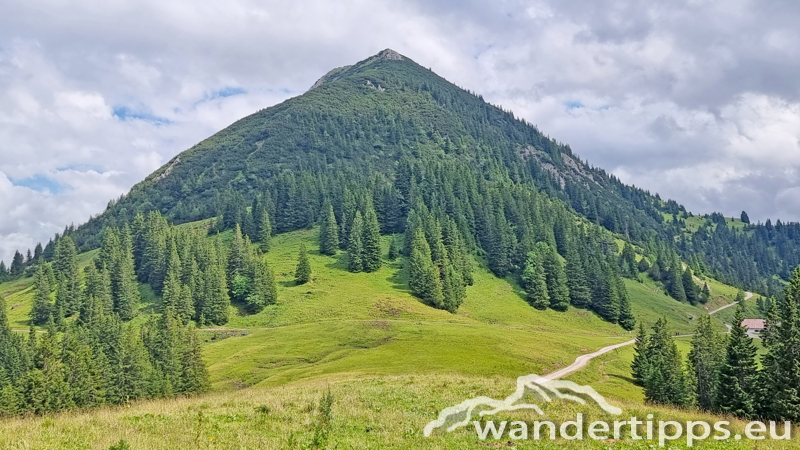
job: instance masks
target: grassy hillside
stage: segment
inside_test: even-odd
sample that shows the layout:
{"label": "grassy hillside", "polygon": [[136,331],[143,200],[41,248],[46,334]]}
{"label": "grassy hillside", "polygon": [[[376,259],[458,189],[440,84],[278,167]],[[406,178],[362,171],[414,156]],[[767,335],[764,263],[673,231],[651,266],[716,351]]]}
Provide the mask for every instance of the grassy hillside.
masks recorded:
{"label": "grassy hillside", "polygon": [[[626,339],[628,333],[586,311],[573,309],[565,313],[536,310],[526,303],[515,283],[497,278],[484,269],[477,269],[475,286],[469,287],[466,301],[455,315],[426,306],[409,294],[402,259],[389,264],[372,274],[346,272],[343,252],[335,257],[320,255],[317,250],[315,229],[278,235],[273,241],[273,249],[266,256],[278,276],[280,303],[256,315],[236,315],[226,327],[215,329],[218,336],[225,330],[236,330],[232,337],[210,342],[205,349],[214,386],[219,389],[260,384],[272,386],[303,378],[347,374],[386,374],[456,372],[475,375],[546,373],[571,363],[575,356]],[[311,283],[295,287],[292,277],[301,241],[308,246],[313,270]]]}
{"label": "grassy hillside", "polygon": [[[662,290],[649,280],[642,283],[626,279],[626,288],[631,299],[631,305],[635,316],[647,326],[651,325],[661,317],[666,317],[672,329],[681,334],[688,334],[693,332],[697,318],[706,313],[705,308],[693,306],[687,303],[680,302],[664,294]],[[721,331],[726,330],[722,322],[714,320],[716,327]]]}
{"label": "grassy hillside", "polygon": [[[203,332],[206,356],[215,390],[257,385],[273,386],[301,379],[344,374],[392,374],[450,372],[482,376],[515,376],[530,373],[547,373],[571,363],[576,356],[629,338],[630,334],[587,311],[572,308],[566,313],[531,308],[514,279],[498,279],[476,262],[475,285],[468,288],[468,297],[456,315],[429,307],[408,293],[407,279],[402,258],[387,264],[375,274],[351,273],[345,270],[345,253],[330,257],[319,254],[316,241],[317,231],[313,229],[282,234],[273,238],[272,249],[266,257],[278,277],[279,303],[251,316],[232,306],[231,322],[222,327],[210,328]],[[702,309],[678,302],[665,295],[651,282],[625,281],[635,315],[648,325],[663,316],[668,318],[674,330],[683,334],[690,333]],[[31,278],[0,285],[0,296],[4,294],[12,327],[22,330],[29,327],[27,316],[32,298]],[[297,287],[292,279],[301,242],[309,248],[313,273],[311,283]],[[711,281],[715,293],[719,289],[723,304],[735,289]],[[157,300],[147,286],[143,286],[145,313]],[[95,252],[80,255],[80,265],[88,264]],[[205,226],[202,221],[183,226]],[[222,234],[223,241],[229,239],[230,231]],[[386,235],[383,243],[386,248],[390,238]]]}

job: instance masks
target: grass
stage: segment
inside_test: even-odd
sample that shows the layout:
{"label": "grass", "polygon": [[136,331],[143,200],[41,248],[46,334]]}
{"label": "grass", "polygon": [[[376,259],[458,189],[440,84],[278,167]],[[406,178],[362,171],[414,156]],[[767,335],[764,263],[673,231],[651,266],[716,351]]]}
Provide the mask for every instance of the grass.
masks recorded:
{"label": "grass", "polygon": [[[457,449],[505,447],[508,440],[480,442],[472,426],[425,438],[421,430],[444,408],[479,395],[502,399],[514,390],[516,380],[511,377],[480,377],[455,374],[442,374],[430,376],[408,375],[347,379],[322,379],[273,388],[254,388],[194,397],[139,402],[123,407],[64,413],[52,416],[11,419],[0,422],[0,448],[71,449],[107,449],[123,440],[133,449],[305,449],[312,448],[365,449]],[[558,402],[543,404],[544,418],[529,411],[497,414],[492,420],[549,420],[559,423],[574,419],[579,412],[585,415],[585,422],[623,420],[633,416],[643,418],[652,413],[655,420],[705,420],[711,422],[726,419],[692,411],[650,407],[626,400],[609,400],[623,409],[623,416],[609,416],[595,407]],[[634,441],[624,435],[620,441],[521,441],[512,447],[523,449],[652,449],[659,448],[657,442]],[[702,449],[796,448],[796,442],[776,441],[702,441],[695,446]],[[329,391],[332,402],[329,414],[324,414],[323,400]],[[734,432],[741,434],[745,425],[739,421],[733,421]],[[685,440],[676,440],[669,448],[686,448]],[[605,365],[613,375],[611,362]],[[605,383],[598,383],[598,391],[604,388]]]}
{"label": "grass", "polygon": [[[650,326],[660,318],[665,317],[674,331],[684,334],[692,333],[696,325],[696,319],[706,313],[703,309],[684,302],[680,302],[664,294],[662,290],[650,281],[639,282],[632,280],[625,279],[625,284],[631,301],[631,305],[634,315],[647,326]],[[726,327],[721,323],[716,323],[717,328],[722,331]]]}
{"label": "grass", "polygon": [[[456,315],[433,309],[407,293],[407,278],[401,261],[389,263],[374,274],[353,274],[344,270],[344,253],[331,257],[318,254],[315,230],[307,230],[276,236],[266,257],[278,277],[280,303],[256,315],[240,315],[237,309],[229,324],[215,330],[237,330],[233,337],[208,343],[205,348],[214,387],[218,389],[255,385],[274,386],[307,378],[316,378],[338,374],[372,375],[455,372],[484,376],[507,374],[547,373],[571,363],[577,355],[627,339],[628,333],[586,311],[574,309],[565,313],[535,310],[523,298],[522,293],[513,281],[499,279],[476,266],[475,285],[468,288],[465,302]],[[307,244],[312,270],[312,282],[297,286],[292,279],[300,243]],[[382,243],[388,248],[389,236]]]}
{"label": "grass", "polygon": [[[694,215],[693,216],[682,219],[685,224],[686,232],[693,233],[697,232],[700,227],[704,225],[712,229],[716,228],[716,224],[711,221],[710,217]],[[740,231],[744,229],[747,225],[738,218],[725,217],[727,228],[734,228]],[[672,214],[662,213],[665,223],[672,221]]]}

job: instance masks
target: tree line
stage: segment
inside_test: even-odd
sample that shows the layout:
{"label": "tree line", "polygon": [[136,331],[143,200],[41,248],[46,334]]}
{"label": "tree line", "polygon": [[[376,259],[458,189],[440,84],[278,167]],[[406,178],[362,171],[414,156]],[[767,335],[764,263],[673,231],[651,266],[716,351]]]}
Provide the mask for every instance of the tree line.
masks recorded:
{"label": "tree line", "polygon": [[[172,307],[167,307],[161,315],[152,317],[143,325],[135,326],[122,320],[113,307],[112,288],[108,276],[101,276],[90,264],[84,287],[80,288],[84,301],[74,317],[56,323],[50,313],[41,334],[32,325],[28,335],[11,331],[5,312],[5,302],[0,298],[0,413],[4,415],[31,413],[39,414],[74,408],[84,408],[109,404],[120,404],[136,399],[160,397],[202,392],[208,388],[208,375],[202,359],[199,341],[194,328],[184,323]],[[47,294],[47,269],[37,268],[38,289]]]}
{"label": "tree line", "polygon": [[[34,296],[31,314],[31,330],[27,338],[11,330],[5,315],[5,305],[0,301],[0,413],[7,415],[31,412],[40,413],[110,404],[120,404],[134,399],[160,397],[200,392],[208,388],[208,378],[194,324],[226,324],[232,301],[254,313],[277,301],[277,291],[273,272],[261,255],[261,246],[255,247],[236,224],[230,244],[224,246],[219,236],[209,239],[205,231],[171,226],[157,211],[146,215],[138,215],[130,226],[105,228],[98,254],[83,270],[79,269],[76,246],[69,235],[60,236],[55,243],[51,263],[40,257],[34,267]],[[140,287],[147,283],[161,299],[155,314],[138,326],[130,322],[143,307]]]}

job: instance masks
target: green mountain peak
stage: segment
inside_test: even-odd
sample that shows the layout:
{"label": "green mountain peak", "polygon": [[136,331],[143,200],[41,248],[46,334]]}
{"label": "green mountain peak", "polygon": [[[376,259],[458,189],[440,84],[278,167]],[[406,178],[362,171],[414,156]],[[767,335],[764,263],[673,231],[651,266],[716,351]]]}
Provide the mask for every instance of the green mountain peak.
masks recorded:
{"label": "green mountain peak", "polygon": [[374,62],[382,60],[391,61],[399,61],[408,60],[408,58],[393,50],[388,48],[362,61],[355,64],[335,68],[328,72],[315,82],[309,90],[315,89],[323,84],[337,80],[345,76],[355,73]]}

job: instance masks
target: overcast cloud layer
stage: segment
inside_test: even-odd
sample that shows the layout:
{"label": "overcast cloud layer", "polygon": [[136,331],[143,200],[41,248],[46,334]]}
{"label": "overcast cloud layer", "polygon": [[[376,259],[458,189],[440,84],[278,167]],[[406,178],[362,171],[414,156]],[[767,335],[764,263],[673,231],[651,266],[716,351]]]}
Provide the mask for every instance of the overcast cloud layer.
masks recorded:
{"label": "overcast cloud layer", "polygon": [[330,68],[353,63],[389,47],[538,125],[543,132],[570,145],[581,157],[618,175],[622,180],[675,199],[697,213],[720,211],[731,217],[746,209],[752,219],[800,220],[800,32],[800,7],[795,1],[688,1],[650,2],[599,0],[566,2],[344,1],[210,1],[110,0],[105,2],[30,0],[0,3],[0,258],[8,262],[15,249],[26,249],[46,240],[69,223],[80,224],[173,156],[241,117],[301,93]]}

